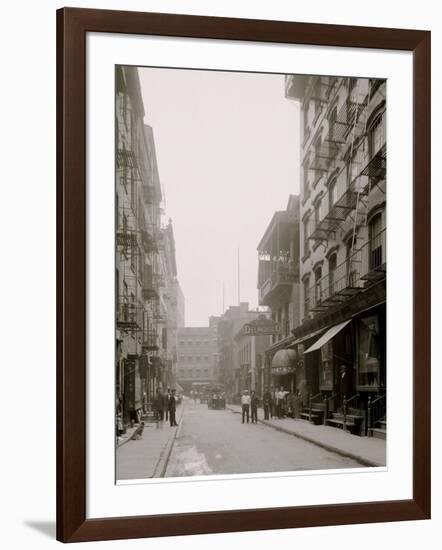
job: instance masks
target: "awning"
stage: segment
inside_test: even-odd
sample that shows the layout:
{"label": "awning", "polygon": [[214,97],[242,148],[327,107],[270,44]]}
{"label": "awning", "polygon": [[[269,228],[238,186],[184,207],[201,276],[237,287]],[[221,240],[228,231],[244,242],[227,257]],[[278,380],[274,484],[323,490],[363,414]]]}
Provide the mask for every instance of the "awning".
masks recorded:
{"label": "awning", "polygon": [[296,352],[291,349],[281,349],[276,352],[272,360],[271,366],[272,370],[276,371],[282,374],[288,372],[292,370],[295,364],[296,356]]}
{"label": "awning", "polygon": [[315,351],[319,349],[336,335],[346,326],[352,321],[348,320],[344,322],[336,325],[332,327],[319,338],[311,347],[304,351],[304,354],[309,353]]}
{"label": "awning", "polygon": [[321,328],[321,329],[315,331],[301,337],[297,339],[292,343],[291,343],[289,347],[294,349],[297,345],[302,343],[324,332],[325,328]]}

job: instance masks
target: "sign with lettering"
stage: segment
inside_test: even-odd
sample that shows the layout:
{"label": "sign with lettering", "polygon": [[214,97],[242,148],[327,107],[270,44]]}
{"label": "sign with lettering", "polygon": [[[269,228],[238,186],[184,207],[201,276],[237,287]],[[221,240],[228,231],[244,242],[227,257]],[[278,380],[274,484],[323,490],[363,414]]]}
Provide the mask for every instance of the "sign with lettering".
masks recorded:
{"label": "sign with lettering", "polygon": [[273,335],[280,333],[280,327],[278,323],[269,324],[271,323],[267,323],[262,325],[256,324],[248,324],[244,325],[243,330],[243,334],[246,335],[252,336]]}

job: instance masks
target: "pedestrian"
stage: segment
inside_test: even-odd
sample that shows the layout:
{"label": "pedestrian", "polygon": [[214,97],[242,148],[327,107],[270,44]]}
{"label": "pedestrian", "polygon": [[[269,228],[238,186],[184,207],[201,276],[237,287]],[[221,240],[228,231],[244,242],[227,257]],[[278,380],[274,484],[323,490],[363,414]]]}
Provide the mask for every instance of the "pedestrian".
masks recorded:
{"label": "pedestrian", "polygon": [[271,392],[270,392],[268,387],[266,385],[265,390],[265,391],[263,395],[264,418],[265,420],[269,420],[269,418],[272,413],[271,409],[272,403],[271,404],[272,399]]}
{"label": "pedestrian", "polygon": [[170,423],[170,427],[177,426],[175,415],[176,415],[176,395],[175,397],[176,390],[174,389],[169,393],[168,404],[168,410]]}
{"label": "pedestrian", "polygon": [[169,402],[171,394],[170,392],[170,388],[167,388],[167,394],[166,392],[162,393],[163,403],[164,403],[165,417],[166,422],[168,421],[169,417]]}
{"label": "pedestrian", "polygon": [[258,419],[257,413],[258,405],[258,398],[256,395],[255,391],[252,391],[251,398],[251,422],[253,423],[257,423]]}
{"label": "pedestrian", "polygon": [[155,397],[154,402],[154,411],[155,415],[159,420],[163,421],[164,419],[165,406],[163,396],[161,392]]}
{"label": "pedestrian", "polygon": [[273,417],[277,416],[277,395],[276,397],[277,392],[276,392],[274,387],[272,384],[270,391],[271,398],[270,405],[270,418],[273,419]]}
{"label": "pedestrian", "polygon": [[247,419],[247,423],[249,423],[249,414],[251,398],[248,392],[248,390],[245,390],[241,398],[242,412],[242,422],[243,424],[245,420],[245,416]]}
{"label": "pedestrian", "polygon": [[278,418],[284,418],[285,416],[285,403],[286,393],[283,386],[281,386],[279,391],[277,395],[278,403]]}

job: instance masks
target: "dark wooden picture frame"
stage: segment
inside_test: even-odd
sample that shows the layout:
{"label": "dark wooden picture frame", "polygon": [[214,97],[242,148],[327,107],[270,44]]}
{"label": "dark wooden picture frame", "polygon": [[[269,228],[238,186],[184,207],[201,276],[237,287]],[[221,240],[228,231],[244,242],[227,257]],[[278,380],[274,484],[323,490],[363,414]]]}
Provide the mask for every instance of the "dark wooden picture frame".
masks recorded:
{"label": "dark wooden picture frame", "polygon": [[[313,526],[424,519],[430,518],[430,32],[422,31],[193,16],[64,8],[57,11],[57,356],[57,540],[67,542],[288,528]],[[410,51],[413,55],[413,117],[414,121],[413,152],[413,483],[413,498],[409,500],[226,511],[146,516],[86,519],[86,164],[86,32],[114,33],[313,45]]]}

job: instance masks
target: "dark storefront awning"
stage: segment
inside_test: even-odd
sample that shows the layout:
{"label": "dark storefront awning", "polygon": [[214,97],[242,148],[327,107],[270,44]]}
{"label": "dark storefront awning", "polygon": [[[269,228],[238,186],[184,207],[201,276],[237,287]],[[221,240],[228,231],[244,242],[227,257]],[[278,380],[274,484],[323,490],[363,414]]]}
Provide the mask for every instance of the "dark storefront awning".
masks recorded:
{"label": "dark storefront awning", "polygon": [[295,364],[296,356],[296,352],[292,349],[281,349],[276,352],[272,360],[271,366],[273,374],[286,374],[292,372]]}
{"label": "dark storefront awning", "polygon": [[290,348],[294,348],[299,344],[301,344],[319,335],[324,332],[325,328],[322,328],[315,331],[301,337],[295,340],[290,346]]}
{"label": "dark storefront awning", "polygon": [[348,320],[334,326],[329,329],[310,347],[304,352],[306,354],[318,350],[336,335],[346,326],[352,321]]}

